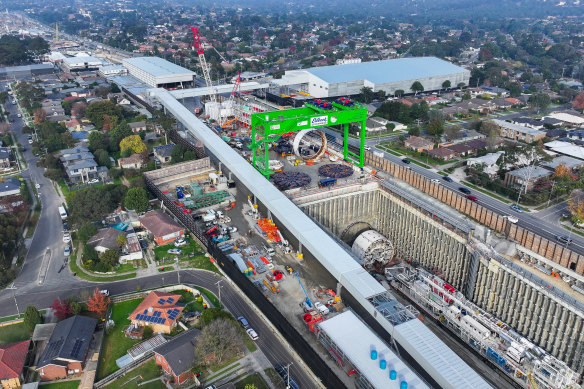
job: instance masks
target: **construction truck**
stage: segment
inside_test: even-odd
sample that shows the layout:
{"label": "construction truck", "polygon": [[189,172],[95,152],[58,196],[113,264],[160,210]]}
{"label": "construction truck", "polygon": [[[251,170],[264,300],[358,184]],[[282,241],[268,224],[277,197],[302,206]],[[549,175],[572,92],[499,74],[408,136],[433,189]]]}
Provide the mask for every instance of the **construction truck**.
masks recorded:
{"label": "construction truck", "polygon": [[285,254],[289,254],[292,253],[292,250],[290,246],[288,241],[284,238],[279,229],[277,231],[280,237],[282,245],[282,248]]}

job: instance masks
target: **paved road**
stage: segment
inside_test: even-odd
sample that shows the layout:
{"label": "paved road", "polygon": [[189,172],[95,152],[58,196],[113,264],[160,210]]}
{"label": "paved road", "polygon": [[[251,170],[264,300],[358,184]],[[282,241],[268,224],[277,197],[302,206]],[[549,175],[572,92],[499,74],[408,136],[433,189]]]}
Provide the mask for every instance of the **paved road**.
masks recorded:
{"label": "paved road", "polygon": [[[256,343],[272,364],[285,364],[295,362],[290,368],[292,376],[302,388],[318,388],[314,381],[296,362],[290,350],[283,346],[279,339],[256,313],[230,284],[222,277],[209,271],[197,270],[182,270],[180,274],[180,283],[204,287],[219,296],[217,281],[224,280],[219,284],[222,304],[236,317],[242,315],[246,317],[251,326],[260,336]],[[50,307],[56,297],[65,298],[82,295],[89,295],[97,287],[109,290],[112,295],[135,292],[137,288],[148,289],[170,284],[177,284],[179,275],[176,271],[152,276],[110,283],[98,284],[87,282],[75,285],[66,283],[56,286],[41,288],[21,294],[20,292],[15,296],[21,311],[28,305],[35,305],[38,309]],[[6,316],[16,314],[14,300],[10,291],[5,291],[0,296],[0,316]]]}
{"label": "paved road", "polygon": [[[31,146],[28,142],[27,135],[22,133],[23,119],[16,117],[19,112],[18,105],[5,104],[14,120],[11,124],[11,129],[18,142],[25,147],[24,157],[29,167],[22,172],[23,178],[31,180],[33,184],[39,184],[40,188],[38,190],[42,208],[37,230],[29,246],[29,250],[22,269],[15,282],[16,290],[29,291],[41,286],[46,286],[66,284],[75,286],[81,282],[68,271],[68,266],[63,266],[65,258],[63,253],[65,245],[62,240],[63,234],[62,223],[57,209],[63,201],[57,194],[50,180],[44,177],[44,168],[37,167],[38,157],[33,156]],[[7,83],[0,83],[0,88],[5,90]]]}
{"label": "paved road", "polygon": [[[519,213],[512,210],[509,205],[489,196],[479,193],[473,193],[478,197],[479,203],[488,209],[503,215],[512,215],[518,217],[518,225],[543,237],[551,241],[556,241],[556,236],[560,235],[569,236],[573,243],[568,247],[579,254],[584,255],[584,238],[573,234],[559,225],[554,223],[549,223],[532,214],[525,212]],[[463,194],[458,191],[458,187],[465,186],[455,182],[451,183],[444,181],[442,176],[434,172],[412,163],[408,165],[412,170],[430,179],[439,179],[441,185],[451,188],[462,196]],[[369,140],[368,143],[376,152],[383,152],[384,158],[395,163],[403,165],[401,158],[383,151],[372,144]],[[358,140],[354,139],[349,139],[349,144],[358,148]]]}

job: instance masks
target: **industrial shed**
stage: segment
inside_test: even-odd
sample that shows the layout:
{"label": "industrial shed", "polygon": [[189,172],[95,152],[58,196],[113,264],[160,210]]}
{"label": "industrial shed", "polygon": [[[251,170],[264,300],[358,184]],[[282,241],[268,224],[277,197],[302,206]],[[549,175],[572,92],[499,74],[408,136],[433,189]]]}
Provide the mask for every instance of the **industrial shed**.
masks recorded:
{"label": "industrial shed", "polygon": [[139,57],[135,58],[130,58],[123,60],[123,66],[127,68],[129,73],[136,78],[149,85],[155,87],[160,87],[170,89],[188,86],[192,86],[195,74],[194,72],[158,57]]}
{"label": "industrial shed", "polygon": [[418,81],[423,85],[425,91],[440,90],[444,81],[449,80],[453,88],[462,83],[467,86],[470,78],[470,71],[435,57],[413,57],[367,62],[311,68],[299,70],[286,71],[280,83],[289,86],[318,98],[357,95],[363,87],[371,87],[374,92],[382,90],[391,96],[397,90],[402,90],[409,94],[413,82]]}

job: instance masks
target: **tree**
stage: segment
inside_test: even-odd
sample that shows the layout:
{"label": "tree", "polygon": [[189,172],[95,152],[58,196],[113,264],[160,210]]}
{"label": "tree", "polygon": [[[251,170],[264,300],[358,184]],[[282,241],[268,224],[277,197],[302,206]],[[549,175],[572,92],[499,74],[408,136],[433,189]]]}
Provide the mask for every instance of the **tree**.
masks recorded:
{"label": "tree", "polygon": [[107,116],[109,117],[110,125],[113,120],[118,121],[123,118],[123,112],[121,107],[116,105],[111,101],[108,100],[104,101],[100,101],[94,102],[87,107],[86,113],[86,117],[95,125],[97,129],[105,129],[104,124]]}
{"label": "tree", "polygon": [[373,91],[371,87],[362,87],[360,91],[359,100],[364,103],[368,104],[372,102],[375,96]]}
{"label": "tree", "polygon": [[42,123],[46,120],[47,115],[45,110],[41,108],[37,108],[39,109],[34,110],[33,115],[34,119],[34,123],[38,125]]}
{"label": "tree", "polygon": [[460,125],[453,125],[445,128],[445,134],[448,140],[452,140],[457,139],[459,138],[461,134],[463,129]]}
{"label": "tree", "polygon": [[92,223],[87,223],[83,225],[78,229],[77,234],[78,238],[84,243],[85,243],[92,237],[97,233],[97,226]]}
{"label": "tree", "polygon": [[395,90],[394,94],[396,97],[400,97],[404,95],[405,91],[401,89],[396,89],[398,90]]}
{"label": "tree", "polygon": [[241,336],[237,327],[231,319],[220,318],[203,327],[196,344],[194,352],[197,360],[199,364],[203,365],[207,364],[212,365],[220,364],[224,361],[229,359],[239,354],[243,347],[243,343]]}
{"label": "tree", "polygon": [[111,162],[110,157],[107,151],[103,149],[99,149],[94,152],[94,155],[99,166],[111,167]]}
{"label": "tree", "polygon": [[68,302],[56,298],[50,308],[54,310],[55,312],[55,316],[61,320],[65,319],[71,316],[72,314],[72,310]]}
{"label": "tree", "polygon": [[90,151],[94,152],[100,149],[107,149],[107,144],[106,137],[101,132],[97,131],[93,131],[89,134],[88,138]]}
{"label": "tree", "polygon": [[106,99],[111,90],[109,87],[105,86],[101,86],[97,88],[96,87],[94,94],[98,97],[102,97],[100,98]]}
{"label": "tree", "polygon": [[116,239],[116,243],[117,243],[119,247],[124,247],[126,245],[127,241],[127,239],[125,235],[118,235]]}
{"label": "tree", "polygon": [[149,326],[145,326],[143,332],[142,340],[146,340],[152,337],[153,333],[153,329]]}
{"label": "tree", "polygon": [[101,256],[99,261],[110,269],[117,265],[119,260],[120,255],[118,251],[109,249],[104,253]]}
{"label": "tree", "polygon": [[445,89],[449,89],[451,86],[451,81],[449,80],[445,80],[442,84],[442,88]]}
{"label": "tree", "polygon": [[124,202],[125,208],[132,209],[139,213],[143,212],[147,209],[149,205],[148,196],[146,190],[140,187],[129,188],[125,196]]}
{"label": "tree", "polygon": [[480,126],[478,131],[483,134],[488,136],[490,133],[494,132],[498,133],[499,131],[499,126],[492,121],[488,120],[486,121],[480,122]]}
{"label": "tree", "polygon": [[564,163],[561,163],[555,168],[553,177],[556,178],[566,178],[570,177],[571,172],[570,171]]}
{"label": "tree", "polygon": [[93,295],[88,299],[87,303],[87,307],[89,311],[98,313],[100,317],[103,317],[105,313],[110,302],[110,298],[101,293],[98,288],[95,288]]}
{"label": "tree", "polygon": [[92,185],[91,187],[74,192],[68,196],[68,201],[71,212],[71,218],[73,222],[94,221],[102,220],[117,204],[113,202],[110,193]]}
{"label": "tree", "polygon": [[132,154],[138,154],[143,152],[146,150],[146,146],[142,141],[139,135],[131,135],[122,139],[120,143],[120,149],[123,153],[126,150],[130,150]]}
{"label": "tree", "polygon": [[112,83],[111,86],[111,92],[114,93],[120,93],[121,91],[117,84],[116,83]]}
{"label": "tree", "polygon": [[439,119],[431,119],[428,125],[428,133],[435,136],[435,137],[439,137],[444,131],[444,129],[443,122]]}
{"label": "tree", "polygon": [[81,313],[82,312],[84,308],[83,304],[77,301],[70,301],[69,304],[71,308],[71,311],[73,315],[77,315]]}
{"label": "tree", "polygon": [[129,125],[124,121],[123,121],[113,129],[109,134],[110,143],[110,147],[111,151],[118,151],[120,143],[123,139],[132,135],[133,133]]}
{"label": "tree", "polygon": [[538,112],[545,109],[551,104],[551,100],[549,96],[549,95],[546,94],[541,92],[539,93],[534,94],[529,98],[528,102],[531,107],[537,109]]}
{"label": "tree", "polygon": [[418,92],[423,92],[424,90],[424,88],[420,81],[416,81],[411,85],[410,89],[413,93],[414,92],[416,96]]}
{"label": "tree", "polygon": [[572,105],[574,109],[583,110],[584,110],[584,92],[582,92],[575,97],[573,102]]}
{"label": "tree", "polygon": [[73,104],[71,110],[71,115],[76,117],[77,118],[83,118],[87,109],[87,105],[86,103],[82,101],[78,101]]}
{"label": "tree", "polygon": [[522,89],[520,84],[516,82],[515,82],[508,84],[508,88],[510,96],[511,97],[515,97],[513,98],[520,96],[522,93]]}
{"label": "tree", "polygon": [[581,199],[580,192],[574,191],[568,201],[569,206],[569,210],[572,215],[572,220],[576,223],[584,223],[584,203]]}
{"label": "tree", "polygon": [[24,324],[28,331],[33,331],[36,325],[41,323],[42,319],[40,313],[36,308],[35,306],[29,305],[26,309],[24,316]]}
{"label": "tree", "polygon": [[408,133],[409,135],[414,136],[418,136],[420,135],[420,131],[419,127],[415,126],[410,128],[409,127]]}
{"label": "tree", "polygon": [[85,244],[83,250],[82,254],[82,258],[84,262],[91,261],[95,262],[99,260],[99,256],[97,252],[94,247],[90,244]]}

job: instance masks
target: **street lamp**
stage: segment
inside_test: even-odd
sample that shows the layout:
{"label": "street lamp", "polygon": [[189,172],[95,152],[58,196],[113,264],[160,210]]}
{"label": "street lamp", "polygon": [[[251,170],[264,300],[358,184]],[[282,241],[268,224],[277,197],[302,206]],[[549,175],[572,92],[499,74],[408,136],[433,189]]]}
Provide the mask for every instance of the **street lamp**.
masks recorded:
{"label": "street lamp", "polygon": [[9,287],[5,289],[8,289],[13,290],[13,296],[15,304],[17,311],[18,317],[20,317],[19,307],[18,306],[16,298],[15,292],[17,288],[16,288],[14,283]]}
{"label": "street lamp", "polygon": [[290,363],[286,365],[287,373],[287,389],[290,389],[290,377],[289,370],[290,366],[294,363],[291,362]]}
{"label": "street lamp", "polygon": [[221,292],[220,294],[221,288],[222,288],[220,284],[223,280],[222,279],[220,280],[215,283],[217,287],[218,291],[218,299],[221,304]]}

